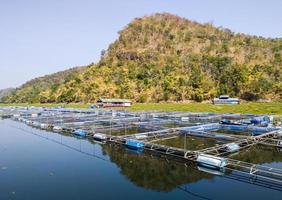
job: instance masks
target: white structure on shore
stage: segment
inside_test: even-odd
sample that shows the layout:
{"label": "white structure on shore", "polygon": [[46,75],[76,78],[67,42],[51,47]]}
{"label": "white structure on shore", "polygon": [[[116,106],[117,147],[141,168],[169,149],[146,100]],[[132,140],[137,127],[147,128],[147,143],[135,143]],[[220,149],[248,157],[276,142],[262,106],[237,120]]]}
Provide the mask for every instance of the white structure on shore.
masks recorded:
{"label": "white structure on shore", "polygon": [[214,103],[212,104],[232,104],[230,105],[236,104],[240,104],[240,99],[238,98],[231,98],[227,95],[222,95],[218,98],[214,98],[212,102]]}

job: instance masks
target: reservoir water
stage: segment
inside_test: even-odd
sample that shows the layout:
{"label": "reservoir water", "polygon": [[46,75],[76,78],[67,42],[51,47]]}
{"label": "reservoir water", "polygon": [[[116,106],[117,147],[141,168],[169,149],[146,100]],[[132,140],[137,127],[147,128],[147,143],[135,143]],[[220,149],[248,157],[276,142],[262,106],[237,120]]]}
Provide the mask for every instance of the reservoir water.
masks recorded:
{"label": "reservoir water", "polygon": [[[137,153],[115,145],[95,143],[91,141],[32,128],[20,123],[9,120],[0,120],[0,199],[23,200],[60,200],[64,199],[71,200],[81,199],[86,200],[101,199],[105,200],[114,199],[163,199],[187,199],[191,200],[210,199],[254,199],[258,200],[271,199],[281,199],[281,191],[259,186],[250,182],[244,182],[225,176],[208,173],[200,170],[194,165],[185,166],[184,164],[150,155],[146,153]],[[234,156],[234,158],[251,161],[254,159],[256,163],[282,168],[282,152],[274,148],[260,149],[253,148],[250,150]],[[265,151],[269,153],[259,153]]]}

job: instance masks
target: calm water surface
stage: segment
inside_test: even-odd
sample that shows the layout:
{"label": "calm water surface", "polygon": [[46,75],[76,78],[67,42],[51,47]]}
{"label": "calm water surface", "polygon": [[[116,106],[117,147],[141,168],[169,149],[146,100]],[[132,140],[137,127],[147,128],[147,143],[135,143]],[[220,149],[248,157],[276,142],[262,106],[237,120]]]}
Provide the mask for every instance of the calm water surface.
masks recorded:
{"label": "calm water surface", "polygon": [[[191,199],[195,200],[204,199],[254,199],[258,200],[267,199],[281,199],[282,192],[242,182],[200,171],[194,166],[187,167],[182,164],[165,160],[145,154],[136,154],[123,148],[111,145],[103,145],[72,137],[30,128],[23,124],[9,120],[1,120],[0,125],[0,199],[49,200],[65,199],[69,200],[80,199],[86,200],[101,199],[169,199]],[[269,165],[281,166],[281,152],[263,154],[274,158],[264,160]],[[247,154],[251,160],[251,153],[260,156],[255,149],[237,156],[242,159],[242,155]],[[264,163],[263,158],[259,158],[257,162]],[[274,150],[265,149],[270,152]]]}

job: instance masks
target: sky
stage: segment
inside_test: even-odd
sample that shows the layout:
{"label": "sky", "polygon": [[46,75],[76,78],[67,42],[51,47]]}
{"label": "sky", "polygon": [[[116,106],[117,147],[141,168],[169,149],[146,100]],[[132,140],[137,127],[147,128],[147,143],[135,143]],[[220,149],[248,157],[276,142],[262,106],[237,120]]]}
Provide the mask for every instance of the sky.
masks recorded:
{"label": "sky", "polygon": [[234,1],[230,0],[44,0],[0,0],[0,89],[11,87],[16,87],[33,78],[77,66],[86,65],[93,62],[98,62],[101,54],[101,50],[105,49],[118,38],[118,31],[122,30],[129,23],[136,17],[140,17],[158,12],[168,12],[185,18],[203,23],[212,23],[216,26],[220,26],[231,29],[232,31],[272,38],[282,37],[282,1],[278,0],[238,0]]}

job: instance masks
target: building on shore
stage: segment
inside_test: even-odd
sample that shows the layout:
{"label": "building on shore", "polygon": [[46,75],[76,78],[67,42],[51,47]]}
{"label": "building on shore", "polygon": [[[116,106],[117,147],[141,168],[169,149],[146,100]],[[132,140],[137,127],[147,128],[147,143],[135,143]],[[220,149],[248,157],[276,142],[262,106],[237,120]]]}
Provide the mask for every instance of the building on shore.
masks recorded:
{"label": "building on shore", "polygon": [[107,99],[102,98],[98,99],[96,106],[102,108],[115,107],[131,107],[132,103],[130,100],[126,99]]}
{"label": "building on shore", "polygon": [[227,95],[222,95],[218,98],[214,98],[212,101],[213,104],[230,104],[228,105],[240,104],[240,99],[238,98],[231,98]]}

